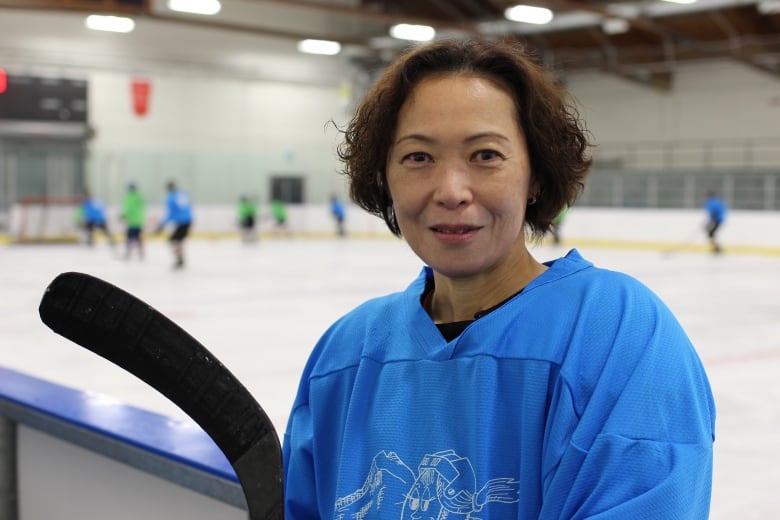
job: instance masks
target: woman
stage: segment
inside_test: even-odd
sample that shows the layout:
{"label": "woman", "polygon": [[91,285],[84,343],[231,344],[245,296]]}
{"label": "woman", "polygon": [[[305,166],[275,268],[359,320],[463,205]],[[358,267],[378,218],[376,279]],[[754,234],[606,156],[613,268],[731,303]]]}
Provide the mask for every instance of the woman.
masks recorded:
{"label": "woman", "polygon": [[626,275],[595,268],[575,251],[555,261],[540,264],[526,248],[525,231],[541,239],[557,214],[577,197],[590,164],[586,134],[563,88],[518,46],[475,39],[466,41],[439,41],[413,50],[388,68],[358,108],[339,151],[355,203],[383,218],[391,230],[403,238],[426,266],[405,291],[368,301],[335,323],[321,338],[305,368],[284,440],[286,518],[483,518],[551,519],[706,518],[710,501],[714,406],[706,375],[686,335],[665,305],[647,288]]}

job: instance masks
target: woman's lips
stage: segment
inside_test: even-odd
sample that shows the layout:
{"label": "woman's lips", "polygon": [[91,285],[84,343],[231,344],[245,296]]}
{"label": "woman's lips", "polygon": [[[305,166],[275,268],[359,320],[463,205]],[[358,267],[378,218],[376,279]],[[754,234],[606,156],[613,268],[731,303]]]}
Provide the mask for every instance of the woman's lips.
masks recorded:
{"label": "woman's lips", "polygon": [[480,226],[466,225],[437,225],[429,227],[439,241],[446,244],[456,245],[470,242],[481,228]]}
{"label": "woman's lips", "polygon": [[464,234],[473,232],[481,228],[479,226],[465,225],[436,225],[429,228],[435,232],[447,234]]}

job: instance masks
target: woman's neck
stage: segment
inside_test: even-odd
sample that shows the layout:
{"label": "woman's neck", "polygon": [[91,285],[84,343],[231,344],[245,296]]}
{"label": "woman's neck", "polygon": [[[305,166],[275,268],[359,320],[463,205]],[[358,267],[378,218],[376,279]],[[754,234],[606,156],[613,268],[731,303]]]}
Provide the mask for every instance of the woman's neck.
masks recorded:
{"label": "woman's neck", "polygon": [[489,272],[466,278],[449,278],[434,271],[434,290],[425,297],[424,306],[435,323],[447,323],[474,319],[477,314],[491,308],[508,299],[519,292],[548,268],[528,254],[510,269],[504,269],[500,272]]}

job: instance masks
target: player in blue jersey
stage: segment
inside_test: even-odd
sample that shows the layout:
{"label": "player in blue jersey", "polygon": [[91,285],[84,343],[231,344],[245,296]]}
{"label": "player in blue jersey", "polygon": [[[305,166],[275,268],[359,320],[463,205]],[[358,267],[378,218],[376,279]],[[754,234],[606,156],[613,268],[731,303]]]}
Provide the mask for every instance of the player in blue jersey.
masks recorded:
{"label": "player in blue jersey", "polygon": [[703,206],[707,214],[707,221],[705,226],[705,230],[711,245],[713,253],[718,254],[723,251],[716,237],[718,231],[725,220],[727,211],[727,207],[724,201],[713,190],[707,193],[707,197]]}
{"label": "player in blue jersey", "polygon": [[521,48],[507,43],[476,39],[463,41],[443,40],[417,47],[390,65],[359,106],[338,149],[355,203],[383,218],[392,232],[403,237],[425,266],[404,291],[370,300],[341,318],[324,333],[306,364],[284,438],[286,519],[496,519],[547,520],[706,519],[710,505],[715,408],[706,374],[685,332],[665,304],[643,284],[624,274],[597,268],[574,250],[554,261],[539,263],[529,252],[525,238],[541,239],[559,212],[577,198],[590,165],[588,138],[575,107],[560,84]]}
{"label": "player in blue jersey", "polygon": [[87,192],[84,196],[80,210],[81,214],[82,224],[86,232],[86,241],[87,245],[92,246],[94,242],[94,238],[95,230],[99,230],[105,235],[109,245],[113,248],[115,244],[113,237],[109,229],[106,214],[105,205],[99,200]]}
{"label": "player in blue jersey", "polygon": [[336,195],[331,195],[330,200],[330,212],[336,223],[337,234],[340,238],[346,236],[345,223],[346,211],[344,205]]}
{"label": "player in blue jersey", "polygon": [[157,227],[157,233],[161,233],[165,226],[172,222],[175,225],[169,239],[175,258],[174,269],[182,269],[184,266],[184,242],[189,234],[192,223],[193,217],[192,207],[189,196],[183,190],[178,189],[175,182],[169,181],[166,186],[168,193],[165,200],[166,211],[166,215]]}

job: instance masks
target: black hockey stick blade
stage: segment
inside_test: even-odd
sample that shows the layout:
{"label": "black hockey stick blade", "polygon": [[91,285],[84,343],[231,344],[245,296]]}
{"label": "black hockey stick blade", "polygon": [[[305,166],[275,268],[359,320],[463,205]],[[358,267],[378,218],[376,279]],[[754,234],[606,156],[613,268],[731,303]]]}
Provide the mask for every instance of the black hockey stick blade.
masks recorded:
{"label": "black hockey stick blade", "polygon": [[103,280],[84,273],[68,272],[57,276],[47,287],[39,307],[41,320],[55,332],[123,368],[148,384],[167,397],[203,428],[225,455],[234,469],[245,495],[251,520],[278,520],[283,518],[283,474],[280,442],[272,423],[265,412],[248,391],[228,369],[200,343],[175,323],[138,298]]}

